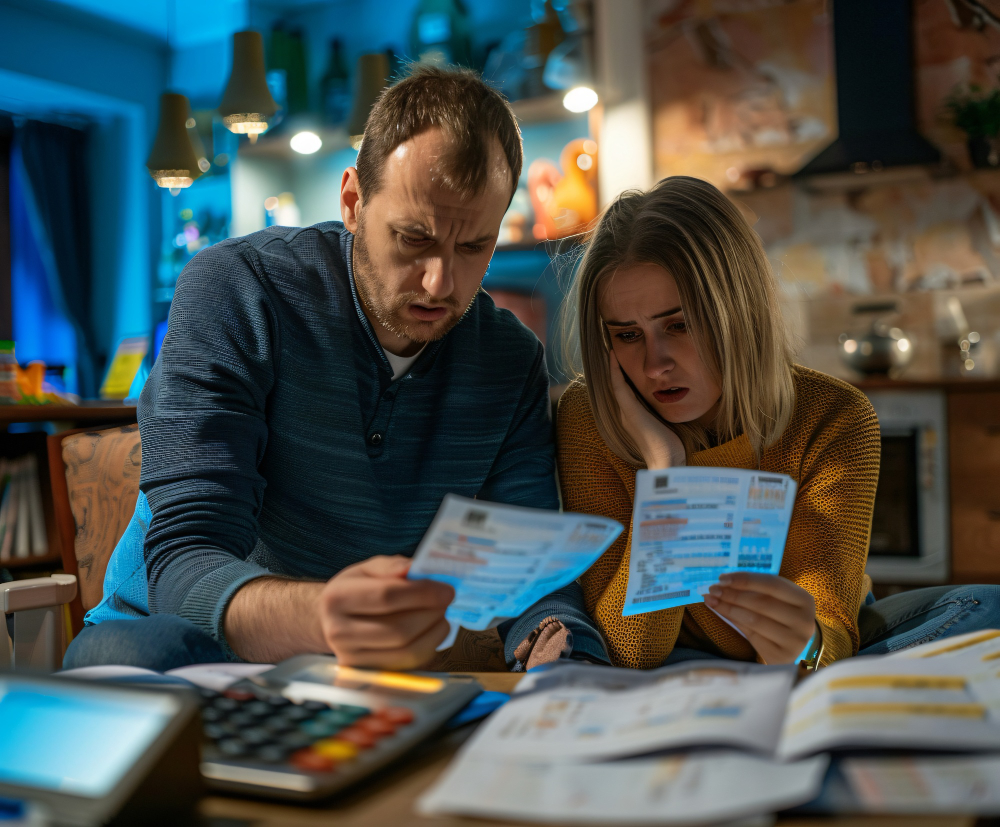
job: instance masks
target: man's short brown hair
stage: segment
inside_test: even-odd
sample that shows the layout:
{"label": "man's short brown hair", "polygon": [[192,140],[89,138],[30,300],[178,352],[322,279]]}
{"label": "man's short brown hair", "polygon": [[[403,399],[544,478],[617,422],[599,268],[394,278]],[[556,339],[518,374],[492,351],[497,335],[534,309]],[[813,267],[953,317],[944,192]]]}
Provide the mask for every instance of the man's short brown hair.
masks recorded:
{"label": "man's short brown hair", "polygon": [[506,158],[512,177],[511,196],[516,189],[523,162],[521,134],[514,113],[504,96],[484,82],[474,71],[417,65],[407,77],[383,91],[370,113],[356,164],[360,193],[365,198],[379,192],[385,159],[402,143],[430,128],[440,127],[453,142],[453,151],[441,162],[446,185],[462,194],[475,194],[481,191],[487,179],[493,139],[498,140]]}

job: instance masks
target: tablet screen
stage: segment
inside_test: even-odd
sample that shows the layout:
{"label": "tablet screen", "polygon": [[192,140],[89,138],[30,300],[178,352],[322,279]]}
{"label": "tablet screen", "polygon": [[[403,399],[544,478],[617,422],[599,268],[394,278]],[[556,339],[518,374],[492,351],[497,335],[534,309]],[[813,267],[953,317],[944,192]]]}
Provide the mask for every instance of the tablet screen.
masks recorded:
{"label": "tablet screen", "polygon": [[91,689],[68,683],[63,687],[52,683],[0,677],[0,782],[95,798],[102,797],[112,790],[180,709],[179,701],[167,695],[143,694],[104,689]]}

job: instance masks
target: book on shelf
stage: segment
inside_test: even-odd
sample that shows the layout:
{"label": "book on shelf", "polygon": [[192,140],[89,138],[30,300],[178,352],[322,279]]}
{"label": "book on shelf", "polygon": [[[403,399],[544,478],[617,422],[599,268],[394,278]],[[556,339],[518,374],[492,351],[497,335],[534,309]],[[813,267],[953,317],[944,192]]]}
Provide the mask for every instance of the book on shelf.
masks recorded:
{"label": "book on shelf", "polygon": [[47,555],[49,550],[42,503],[40,479],[37,458],[30,454],[16,459],[0,459],[0,562]]}

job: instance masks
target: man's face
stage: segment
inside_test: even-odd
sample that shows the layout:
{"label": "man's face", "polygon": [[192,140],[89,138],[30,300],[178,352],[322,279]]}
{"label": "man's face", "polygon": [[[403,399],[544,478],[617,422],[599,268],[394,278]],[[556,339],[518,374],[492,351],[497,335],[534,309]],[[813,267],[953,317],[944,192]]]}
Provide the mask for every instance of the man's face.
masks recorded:
{"label": "man's face", "polygon": [[370,197],[357,199],[352,210],[350,187],[356,187],[356,170],[345,172],[341,198],[345,224],[354,234],[354,274],[359,297],[383,347],[399,355],[412,355],[427,342],[439,339],[458,323],[475,297],[495,248],[501,221],[509,202],[512,184],[509,166],[498,141],[494,145],[485,186],[477,195],[460,195],[443,184],[442,161],[451,149],[447,136],[437,128],[425,131],[397,147],[386,160],[380,190]]}

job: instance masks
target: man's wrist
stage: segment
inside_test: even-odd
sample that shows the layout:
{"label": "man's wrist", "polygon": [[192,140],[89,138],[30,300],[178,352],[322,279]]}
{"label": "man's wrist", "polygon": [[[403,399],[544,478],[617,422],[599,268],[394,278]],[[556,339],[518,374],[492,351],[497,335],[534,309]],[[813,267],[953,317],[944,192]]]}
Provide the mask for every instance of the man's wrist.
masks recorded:
{"label": "man's wrist", "polygon": [[233,595],[223,619],[223,630],[230,648],[242,659],[252,662],[275,662],[297,654],[329,652],[321,622],[321,596],[325,583],[319,582],[294,580],[277,577],[262,577],[249,582]]}

